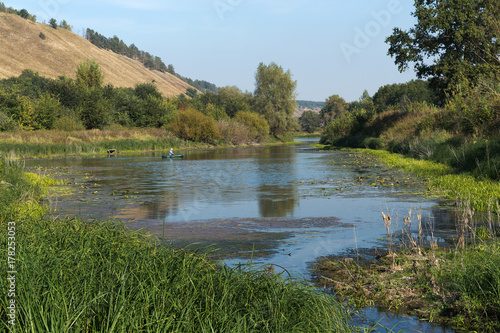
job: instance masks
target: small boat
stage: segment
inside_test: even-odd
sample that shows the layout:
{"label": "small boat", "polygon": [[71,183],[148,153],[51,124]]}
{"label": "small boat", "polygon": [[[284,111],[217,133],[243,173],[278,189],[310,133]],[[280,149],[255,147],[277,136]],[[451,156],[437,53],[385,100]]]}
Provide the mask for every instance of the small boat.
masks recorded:
{"label": "small boat", "polygon": [[182,158],[185,156],[182,154],[177,154],[171,155],[171,156],[167,154],[163,154],[162,157],[163,159],[170,158]]}

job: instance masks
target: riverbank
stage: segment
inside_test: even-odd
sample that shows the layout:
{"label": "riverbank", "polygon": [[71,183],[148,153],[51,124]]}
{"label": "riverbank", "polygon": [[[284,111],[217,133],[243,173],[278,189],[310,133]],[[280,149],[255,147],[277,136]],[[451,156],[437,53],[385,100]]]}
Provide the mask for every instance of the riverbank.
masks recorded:
{"label": "riverbank", "polygon": [[80,331],[133,332],[160,331],[193,332],[207,331],[282,332],[296,331],[311,332],[343,332],[358,331],[351,325],[347,310],[331,296],[318,292],[306,281],[275,273],[273,267],[258,271],[247,265],[231,268],[218,264],[206,255],[157,245],[154,237],[142,231],[132,231],[117,222],[88,222],[77,219],[55,220],[42,218],[46,210],[38,202],[46,186],[52,182],[44,178],[27,176],[18,162],[4,158],[0,162],[1,199],[0,218],[1,229],[10,231],[0,233],[1,255],[5,258],[9,257],[10,271],[14,279],[0,279],[1,290],[10,290],[9,295],[0,299],[0,324],[3,330],[10,330],[15,323],[17,332],[45,331],[69,332]]}
{"label": "riverbank", "polygon": [[416,159],[383,150],[348,148],[340,148],[324,145],[315,144],[314,147],[328,150],[336,149],[362,153],[374,156],[381,162],[393,168],[406,172],[411,173],[421,178],[428,188],[433,194],[456,202],[467,202],[474,211],[484,211],[491,210],[496,213],[500,212],[497,202],[500,202],[500,182],[495,180],[481,178],[475,177],[471,174],[467,172],[458,173],[448,165],[431,161]]}
{"label": "riverbank", "polygon": [[[188,141],[180,139],[165,129],[153,128],[120,128],[113,130],[101,130],[97,129],[91,130],[72,131],[46,130],[30,131],[0,132],[0,154],[7,156],[13,156],[17,158],[56,157],[65,156],[80,156],[118,154],[122,154],[151,151],[166,152],[172,148],[180,150],[232,147],[236,146],[222,142],[214,144]],[[260,142],[243,144],[238,146],[282,144],[293,141],[293,137],[284,137],[279,139],[269,138]]]}
{"label": "riverbank", "polygon": [[[370,249],[365,253],[358,251],[349,256],[321,258],[313,267],[318,286],[328,289],[357,308],[376,306],[389,311],[414,315],[425,320],[463,329],[485,332],[497,332],[500,328],[500,244],[500,223],[499,212],[500,184],[494,181],[475,178],[466,173],[454,174],[449,166],[429,161],[416,160],[384,151],[360,149],[355,151],[376,156],[380,161],[394,168],[415,174],[424,179],[432,191],[455,201],[459,215],[456,225],[456,235],[447,248],[437,248],[431,238],[430,242],[423,238],[420,217],[410,214],[399,224],[405,226],[401,233],[395,234],[390,230],[399,222],[382,212],[381,219],[387,229],[387,249]],[[415,226],[411,229],[412,218]],[[415,231],[416,220],[419,228]],[[477,216],[481,211],[483,218]]]}
{"label": "riverbank", "polygon": [[498,239],[494,241],[483,241],[467,245],[464,249],[440,248],[397,249],[393,252],[372,249],[367,256],[361,251],[350,257],[333,257],[323,258],[315,264],[316,280],[317,285],[331,292],[354,308],[359,309],[372,305],[383,311],[416,316],[422,320],[447,326],[459,330],[482,332],[498,332],[500,328],[500,288],[500,243]]}

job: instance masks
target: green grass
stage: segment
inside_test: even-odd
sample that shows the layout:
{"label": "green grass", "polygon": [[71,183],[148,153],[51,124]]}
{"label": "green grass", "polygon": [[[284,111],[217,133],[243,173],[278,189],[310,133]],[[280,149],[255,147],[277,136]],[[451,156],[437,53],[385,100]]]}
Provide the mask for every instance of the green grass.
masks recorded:
{"label": "green grass", "polygon": [[[43,191],[44,181],[24,173],[18,163],[2,159],[0,179],[8,188],[0,192],[6,205],[0,206],[0,257],[7,258],[8,252],[8,221],[15,221],[16,319],[16,332],[347,332],[358,331],[351,324],[345,308],[331,296],[318,291],[306,281],[275,273],[272,269],[258,270],[247,267],[229,268],[212,260],[205,255],[158,245],[143,231],[132,231],[114,222],[87,222],[76,219],[54,220],[40,218],[45,209],[37,203],[37,198]],[[10,330],[8,312],[9,298],[3,296],[0,300],[0,331]],[[0,290],[7,291],[10,285],[5,277],[0,280]]]}
{"label": "green grass", "polygon": [[[130,231],[114,222],[93,224],[75,220],[60,221],[40,220],[35,223],[18,225],[17,238],[17,267],[16,286],[20,292],[18,298],[18,332],[79,332],[83,331],[100,332],[273,332],[342,332],[349,328],[348,320],[341,306],[325,294],[317,293],[303,281],[285,277],[271,272],[240,268],[232,269],[215,263],[204,256],[185,251],[156,246],[148,241],[144,234]],[[6,287],[4,278],[1,283]]]}
{"label": "green grass", "polygon": [[479,179],[467,173],[455,174],[450,166],[443,164],[425,160],[419,160],[381,150],[361,149],[356,151],[370,154],[375,156],[390,167],[412,173],[427,180],[429,188],[437,192],[444,190],[444,196],[453,200],[459,199],[469,201],[472,209],[476,211],[486,211],[491,204],[495,208],[497,202],[500,202],[500,182],[486,179]]}
{"label": "green grass", "polygon": [[0,144],[0,153],[11,154],[24,158],[54,156],[78,155],[93,154],[106,154],[108,149],[115,149],[119,152],[144,151],[167,150],[171,147],[191,146],[179,139],[165,138],[167,139],[151,140],[128,139],[118,140],[112,140],[104,142],[83,142],[66,144],[62,143],[57,144],[45,143],[4,143]]}
{"label": "green grass", "polygon": [[466,326],[472,329],[477,329],[481,327],[483,332],[498,332],[500,326],[500,242],[489,242],[474,246],[470,246],[459,252],[452,252],[448,254],[446,260],[441,261],[441,266],[433,271],[433,275],[438,284],[445,290],[448,295],[458,295],[447,304],[443,311],[448,313],[455,324],[466,323]]}

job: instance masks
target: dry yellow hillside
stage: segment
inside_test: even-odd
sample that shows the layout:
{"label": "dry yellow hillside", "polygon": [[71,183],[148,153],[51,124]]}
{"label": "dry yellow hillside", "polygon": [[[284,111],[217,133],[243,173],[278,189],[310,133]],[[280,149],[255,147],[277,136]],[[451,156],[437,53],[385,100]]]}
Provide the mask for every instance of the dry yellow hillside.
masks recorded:
{"label": "dry yellow hillside", "polygon": [[[99,63],[104,74],[104,84],[111,84],[116,87],[133,87],[138,83],[152,82],[153,80],[164,96],[172,96],[185,93],[187,89],[192,87],[173,75],[147,69],[139,62],[103,49],[98,48],[82,37],[70,31],[61,28],[55,29],[45,24],[35,23],[12,14],[0,13],[0,79],[7,78],[20,75],[24,69],[30,69],[45,77],[56,78],[62,75],[75,78],[76,69],[79,63],[87,59],[93,59]],[[45,39],[40,38],[40,33],[45,35]]]}

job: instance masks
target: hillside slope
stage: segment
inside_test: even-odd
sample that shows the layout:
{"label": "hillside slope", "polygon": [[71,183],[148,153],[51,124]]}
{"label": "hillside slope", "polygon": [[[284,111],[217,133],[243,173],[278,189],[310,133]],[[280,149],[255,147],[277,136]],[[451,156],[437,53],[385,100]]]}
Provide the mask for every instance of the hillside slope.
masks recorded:
{"label": "hillside slope", "polygon": [[[104,74],[104,84],[111,84],[116,87],[134,87],[136,83],[154,82],[164,96],[175,96],[185,92],[191,86],[171,74],[147,69],[140,62],[104,49],[98,48],[82,37],[70,31],[60,28],[54,29],[48,25],[33,22],[12,14],[0,13],[0,79],[7,78],[20,75],[24,69],[30,69],[45,77],[56,78],[62,75],[75,78],[76,69],[79,63],[87,59],[93,59],[99,63]],[[42,32],[46,39],[40,38]]]}

